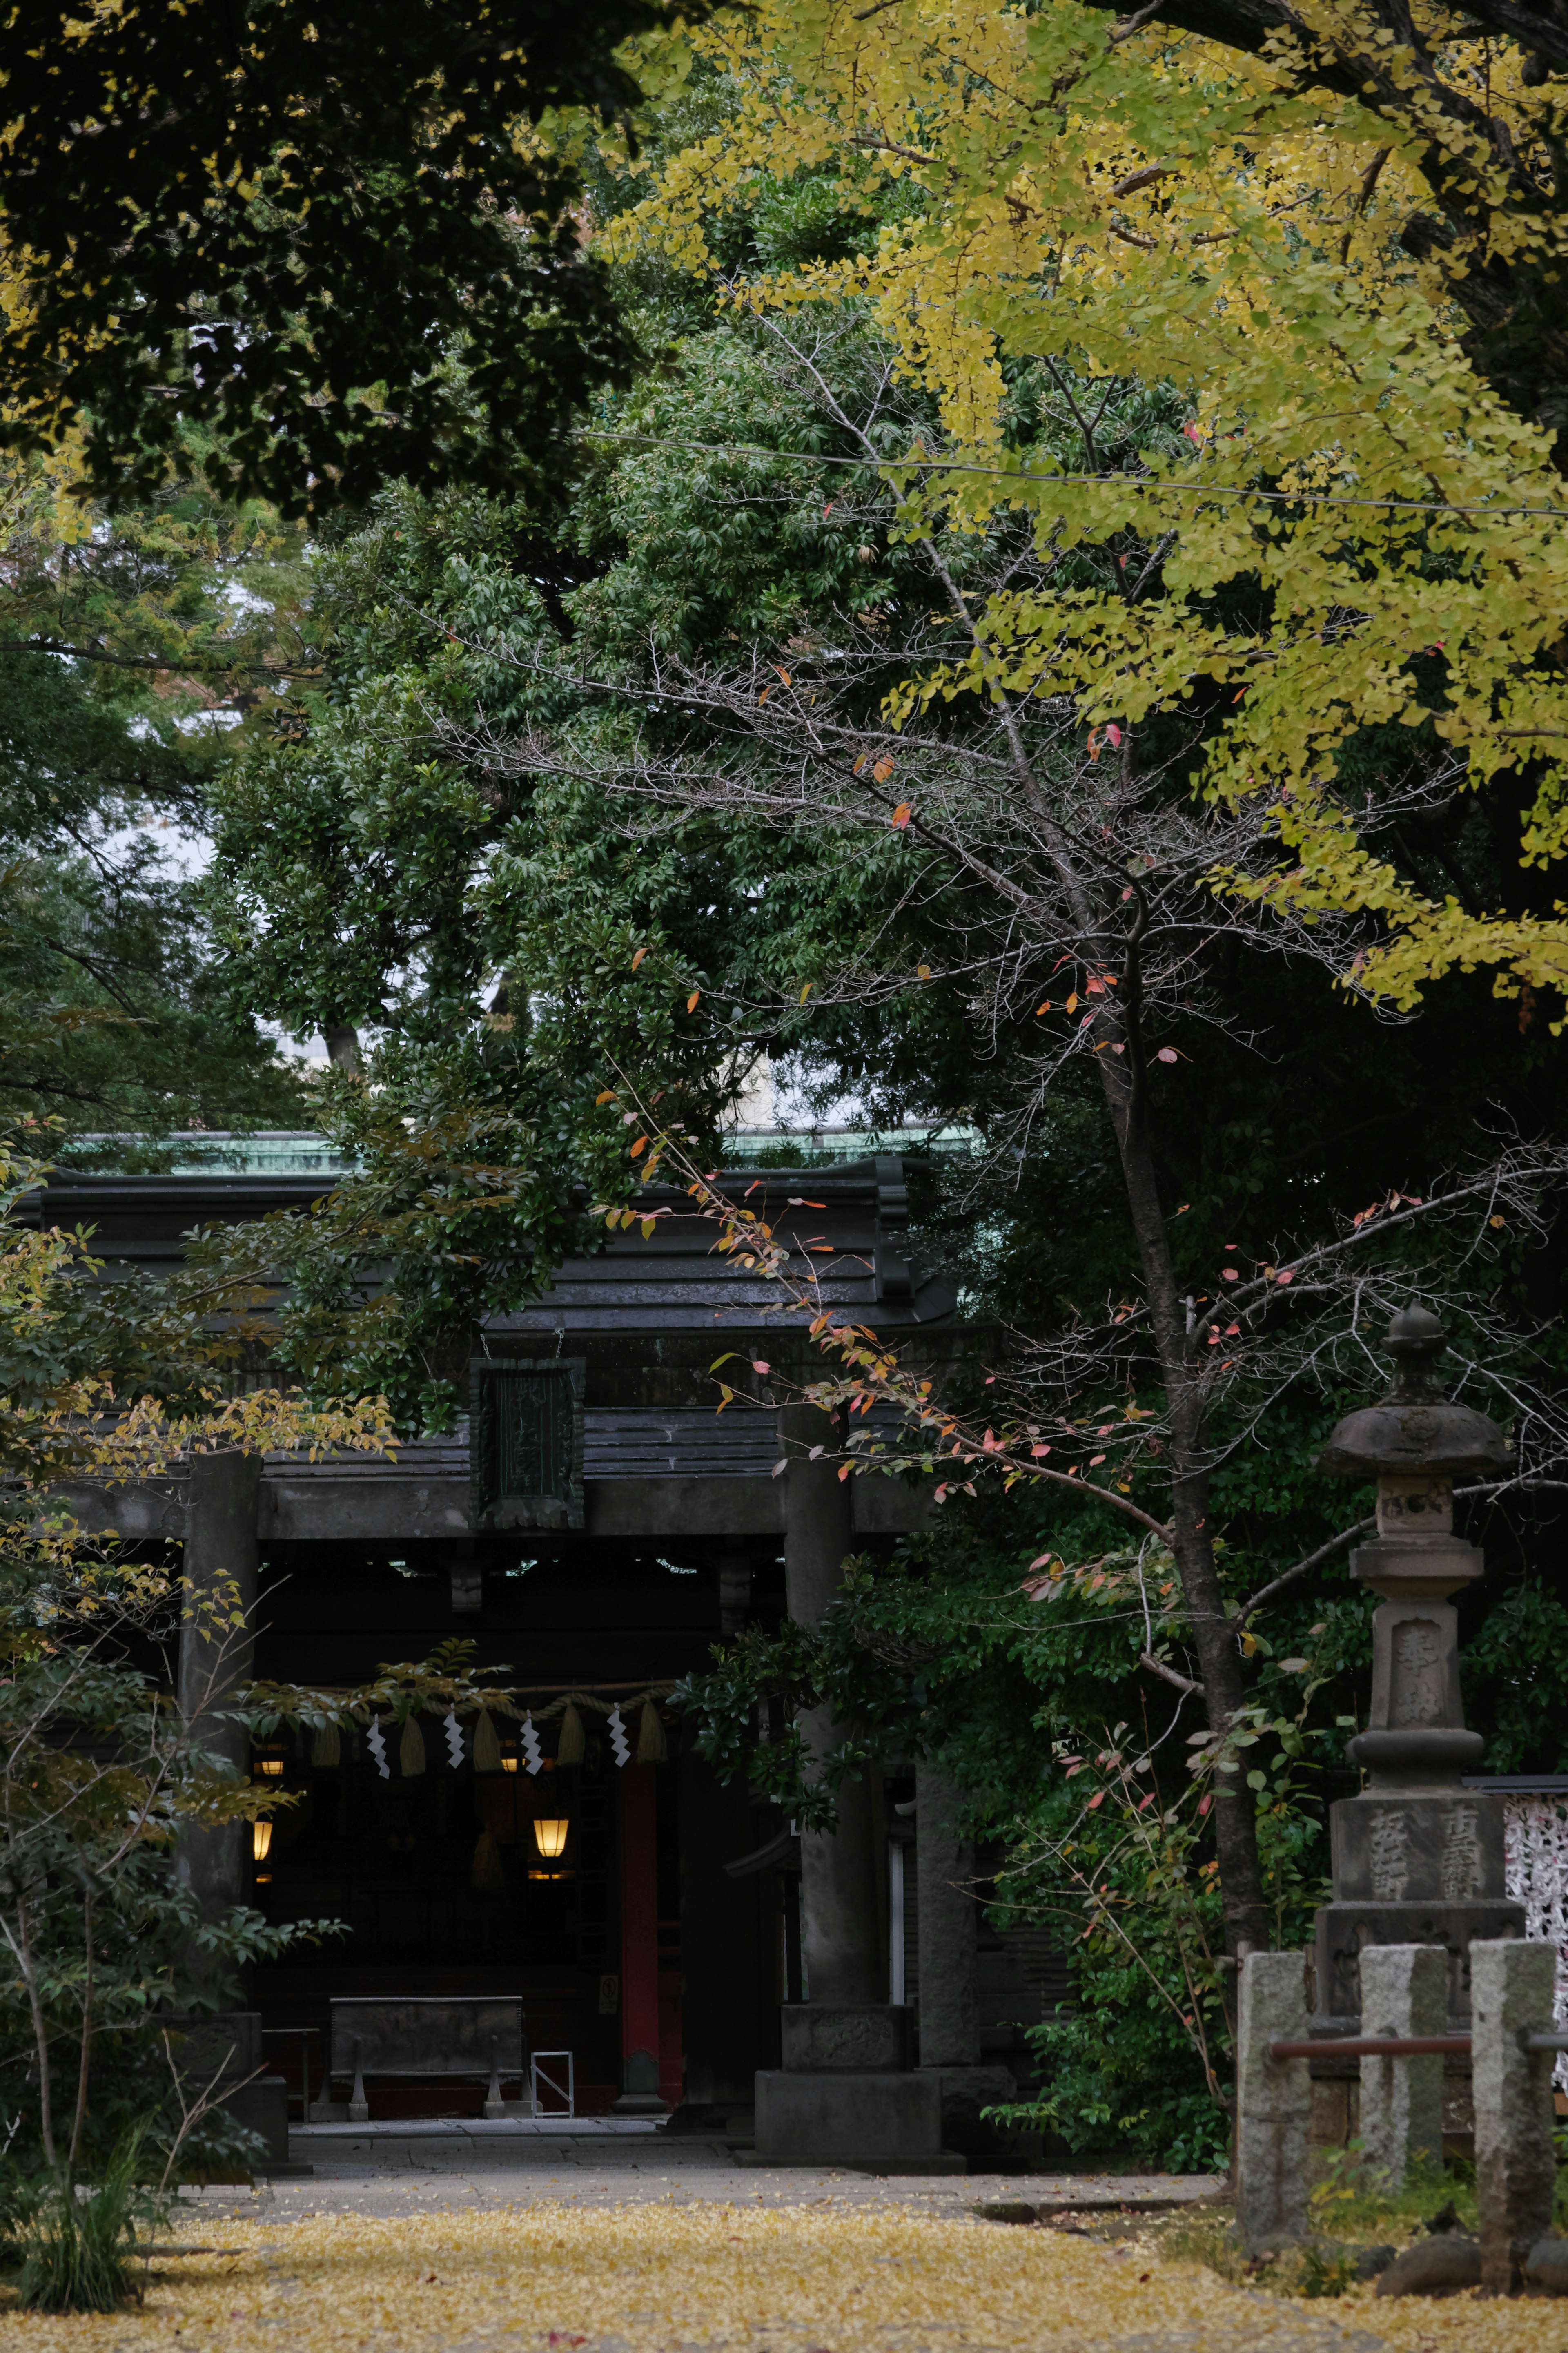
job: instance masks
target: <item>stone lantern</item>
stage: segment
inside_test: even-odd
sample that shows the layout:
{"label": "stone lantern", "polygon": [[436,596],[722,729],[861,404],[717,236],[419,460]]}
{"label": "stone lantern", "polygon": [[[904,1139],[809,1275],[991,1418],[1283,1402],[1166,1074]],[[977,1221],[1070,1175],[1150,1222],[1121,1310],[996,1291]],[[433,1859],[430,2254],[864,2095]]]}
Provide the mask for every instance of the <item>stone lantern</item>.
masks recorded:
{"label": "stone lantern", "polygon": [[1524,1907],[1505,1898],[1502,1803],[1463,1787],[1485,1748],[1482,1736],[1465,1728],[1458,1675],[1457,1611],[1449,1597],[1483,1575],[1484,1554],[1452,1533],[1455,1477],[1491,1477],[1510,1468],[1510,1451],[1497,1426],[1479,1411],[1445,1398],[1436,1371],[1447,1345],[1437,1317],[1414,1305],[1394,1315],[1384,1345],[1396,1369],[1389,1396],[1342,1419],[1317,1461],[1321,1470],[1347,1479],[1377,1481],[1376,1538],[1352,1552],[1350,1571],[1377,1594],[1369,1726],[1348,1744],[1347,1760],[1367,1774],[1365,1788],[1331,1808],[1332,1900],[1316,1915],[1317,2012],[1335,2031],[1351,2031],[1361,2012],[1360,1955],[1366,1945],[1442,1945],[1449,1954],[1449,2024],[1455,2030],[1469,2026],[1468,1941],[1524,1934]]}

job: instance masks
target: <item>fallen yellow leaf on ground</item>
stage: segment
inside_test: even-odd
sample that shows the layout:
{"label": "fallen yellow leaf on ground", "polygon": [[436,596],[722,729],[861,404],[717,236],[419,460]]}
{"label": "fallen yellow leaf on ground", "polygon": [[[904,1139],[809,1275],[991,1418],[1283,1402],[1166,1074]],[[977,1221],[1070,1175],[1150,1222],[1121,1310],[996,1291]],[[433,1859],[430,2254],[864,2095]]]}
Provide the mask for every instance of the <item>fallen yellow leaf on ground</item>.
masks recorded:
{"label": "fallen yellow leaf on ground", "polygon": [[897,2206],[854,2212],[715,2203],[697,2209],[651,2202],[586,2214],[574,2205],[531,2201],[513,2207],[387,2217],[315,2214],[284,2225],[202,2222],[201,2242],[220,2251],[154,2266],[144,2306],[109,2316],[0,2315],[0,2344],[47,2353],[164,2353],[210,2347],[234,2353],[683,2353],[683,2348],[744,2348],[747,2353],[1374,2353],[1382,2344],[1416,2353],[1563,2353],[1567,2316],[1550,2304],[1374,2304],[1363,2295],[1303,2306],[1237,2289],[1198,2266],[1163,2261],[1138,2242],[1115,2246],[1047,2231],[913,2217]]}

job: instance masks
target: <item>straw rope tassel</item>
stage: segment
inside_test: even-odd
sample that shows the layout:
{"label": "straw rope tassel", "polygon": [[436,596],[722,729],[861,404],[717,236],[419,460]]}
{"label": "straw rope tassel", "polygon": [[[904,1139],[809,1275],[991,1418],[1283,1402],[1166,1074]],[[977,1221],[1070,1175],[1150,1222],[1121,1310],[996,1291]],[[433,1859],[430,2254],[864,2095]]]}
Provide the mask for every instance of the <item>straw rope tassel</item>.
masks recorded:
{"label": "straw rope tassel", "polygon": [[404,1776],[411,1778],[424,1773],[426,1767],[426,1746],[422,1730],[416,1716],[411,1714],[404,1724],[399,1752],[400,1768]]}
{"label": "straw rope tassel", "polygon": [[501,1752],[491,1714],[487,1707],[481,1707],[479,1714],[472,1750],[475,1770],[481,1773],[494,1773],[501,1770]]}
{"label": "straw rope tassel", "polygon": [[639,1764],[655,1764],[667,1761],[668,1750],[665,1736],[656,1703],[650,1696],[643,1700],[635,1760]]}
{"label": "straw rope tassel", "polygon": [[341,1737],[338,1725],[330,1722],[316,1727],[310,1762],[315,1768],[327,1769],[337,1767],[341,1763]]}
{"label": "straw rope tassel", "polygon": [[584,1729],[580,1713],[574,1704],[568,1700],[563,1712],[556,1754],[557,1767],[581,1766],[584,1756]]}

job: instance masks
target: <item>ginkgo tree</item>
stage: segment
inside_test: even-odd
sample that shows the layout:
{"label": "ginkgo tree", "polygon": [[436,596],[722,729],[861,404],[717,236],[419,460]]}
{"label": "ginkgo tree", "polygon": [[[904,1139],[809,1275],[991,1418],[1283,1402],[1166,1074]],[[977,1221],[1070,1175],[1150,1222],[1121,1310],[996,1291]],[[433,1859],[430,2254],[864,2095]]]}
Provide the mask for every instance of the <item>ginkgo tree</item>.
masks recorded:
{"label": "ginkgo tree", "polygon": [[[1263,800],[1289,854],[1268,878],[1215,877],[1311,917],[1344,909],[1376,919],[1357,977],[1406,1007],[1436,973],[1483,965],[1504,990],[1559,991],[1568,973],[1568,929],[1552,899],[1479,908],[1422,892],[1360,835],[1340,785],[1346,744],[1369,725],[1393,725],[1460,760],[1466,786],[1517,781],[1523,863],[1549,870],[1564,849],[1560,755],[1568,736],[1568,681],[1558,651],[1567,552],[1552,388],[1509,373],[1528,345],[1549,375],[1555,358],[1557,88],[1530,60],[1556,58],[1562,37],[1537,11],[1406,14],[1352,5],[1216,10],[1207,40],[1146,9],[1123,20],[1074,0],[999,11],[969,0],[901,0],[874,10],[823,0],[722,16],[689,37],[692,54],[727,93],[719,126],[661,162],[656,183],[610,230],[612,250],[715,269],[714,222],[763,178],[803,169],[837,177],[851,205],[872,173],[906,179],[919,195],[866,251],[751,280],[745,299],[783,310],[831,298],[862,304],[938,409],[942,444],[891,451],[912,528],[921,512],[1027,514],[1040,548],[1102,544],[1129,529],[1159,552],[1163,599],[1039,584],[991,596],[949,677],[922,690],[1071,693],[1087,733],[1207,707],[1201,787],[1215,798]],[[1028,361],[1079,369],[1092,386],[1125,371],[1176,387],[1189,412],[1179,448],[1142,448],[1112,472],[1025,460],[1005,434],[1007,371]],[[1247,583],[1264,592],[1244,637],[1226,626],[1224,602]],[[1465,302],[1496,332],[1476,343]]]}

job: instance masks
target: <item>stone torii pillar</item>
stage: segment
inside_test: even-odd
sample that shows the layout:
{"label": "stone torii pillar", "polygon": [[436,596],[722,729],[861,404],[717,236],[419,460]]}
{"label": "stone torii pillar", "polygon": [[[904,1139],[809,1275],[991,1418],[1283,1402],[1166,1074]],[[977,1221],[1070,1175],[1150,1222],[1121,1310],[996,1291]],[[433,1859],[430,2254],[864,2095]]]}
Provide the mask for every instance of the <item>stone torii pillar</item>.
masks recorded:
{"label": "stone torii pillar", "polygon": [[[960,2169],[962,2157],[942,2167],[940,2082],[935,2073],[909,2067],[909,2012],[886,2001],[886,1954],[877,1878],[886,1861],[879,1848],[870,1784],[847,1782],[838,1792],[836,1831],[801,1836],[805,2000],[781,2009],[782,2066],[756,2075],[756,2154],[760,2163],[920,2162],[921,2169]],[[790,1615],[805,1627],[816,1626],[841,1587],[843,1563],[855,1543],[849,1482],[838,1478],[840,1440],[831,1418],[814,1407],[792,1405],[780,1409],[786,1583]],[[802,1726],[808,1751],[821,1757],[847,1732],[825,1705],[805,1716]]]}
{"label": "stone torii pillar", "polygon": [[[875,1874],[882,1861],[874,1850],[872,1795],[868,1780],[843,1784],[837,1794],[837,1827],[833,1834],[802,1834],[803,1965],[813,2004],[874,2005],[886,2000],[886,1973]],[[788,1468],[783,1473],[786,1593],[790,1617],[804,1627],[816,1628],[840,1588],[844,1559],[855,1548],[850,1484],[837,1477],[838,1437],[829,1416],[813,1406],[790,1406],[779,1413],[780,1440]],[[818,1757],[841,1743],[848,1730],[826,1704],[802,1716],[801,1725],[807,1750]],[[815,1461],[809,1459],[813,1446],[826,1450]]]}
{"label": "stone torii pillar", "polygon": [[[178,1706],[197,1746],[222,1758],[237,1782],[249,1771],[250,1742],[244,1725],[214,1720],[229,1687],[253,1672],[253,1623],[258,1583],[258,1491],[262,1466],[259,1457],[227,1450],[191,1458],[183,1572],[183,1602],[178,1674]],[[178,1869],[206,1914],[215,1915],[250,1897],[249,1826],[240,1823],[209,1831],[187,1831],[180,1836]],[[223,1624],[231,1593],[246,1621],[238,1629]]]}
{"label": "stone torii pillar", "polygon": [[[197,1747],[221,1759],[237,1783],[249,1773],[250,1740],[243,1724],[216,1720],[230,1688],[254,1672],[254,1618],[258,1587],[258,1492],[262,1468],[260,1457],[227,1450],[191,1457],[187,1496],[177,1695],[181,1715]],[[267,2154],[260,2169],[270,2176],[310,2172],[310,2167],[289,2163],[286,2086],[283,2077],[256,2073],[262,2060],[259,2012],[243,2010],[213,2012],[200,2022],[170,2019],[190,2035],[179,2062],[189,2081],[198,2083],[212,2072],[212,2055],[239,2084],[224,2098],[232,2116],[261,2137]],[[240,1821],[210,1831],[185,1830],[180,1835],[175,1866],[207,1918],[251,1901],[251,1829]],[[199,1954],[186,1954],[193,1977],[209,1974]],[[228,1623],[236,1607],[243,1622]]]}

